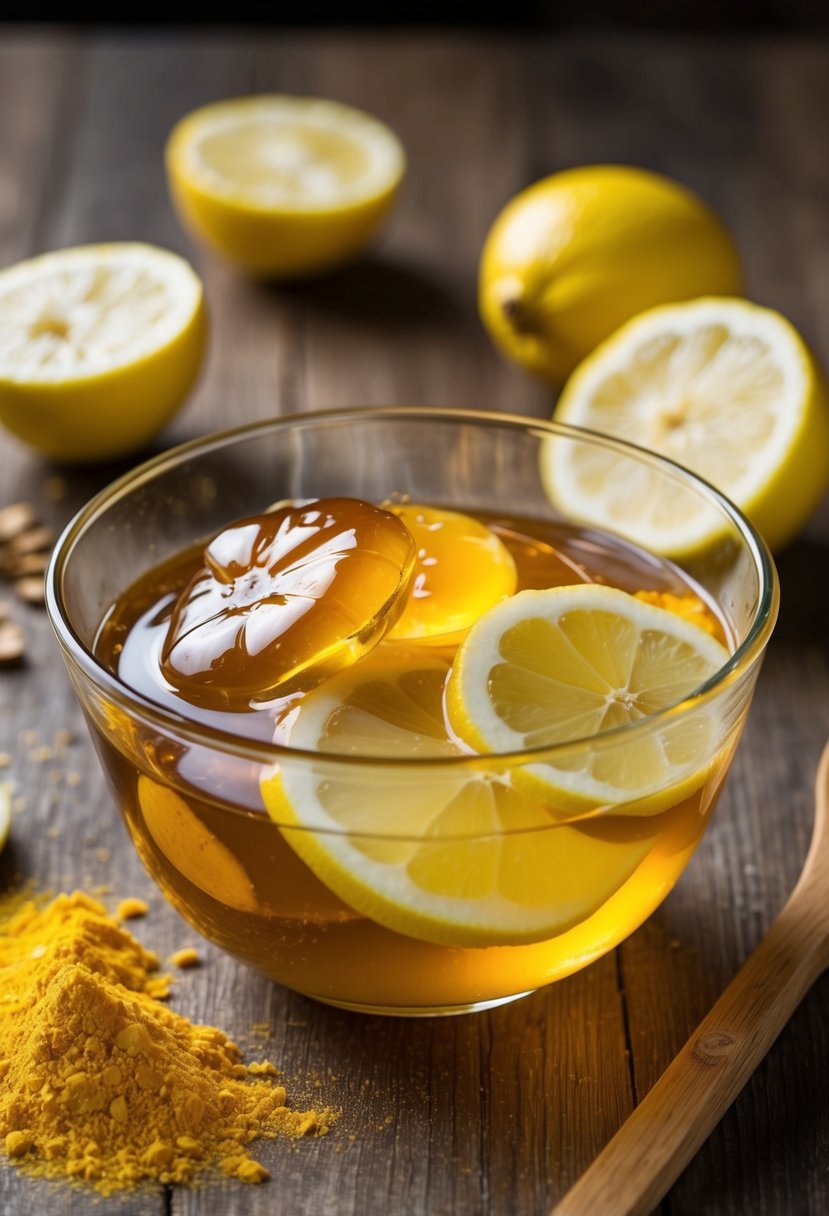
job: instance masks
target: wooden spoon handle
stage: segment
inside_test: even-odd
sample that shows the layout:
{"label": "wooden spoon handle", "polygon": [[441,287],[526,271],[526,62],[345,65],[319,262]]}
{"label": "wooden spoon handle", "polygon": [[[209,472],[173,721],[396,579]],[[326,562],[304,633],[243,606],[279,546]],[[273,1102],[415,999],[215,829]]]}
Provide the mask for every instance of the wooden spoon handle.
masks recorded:
{"label": "wooden spoon handle", "polygon": [[825,903],[825,888],[816,882],[799,883],[774,925],[659,1080],[572,1189],[555,1207],[550,1216],[645,1216],[653,1210],[711,1132],[759,1064],[824,966],[825,928],[819,902]]}

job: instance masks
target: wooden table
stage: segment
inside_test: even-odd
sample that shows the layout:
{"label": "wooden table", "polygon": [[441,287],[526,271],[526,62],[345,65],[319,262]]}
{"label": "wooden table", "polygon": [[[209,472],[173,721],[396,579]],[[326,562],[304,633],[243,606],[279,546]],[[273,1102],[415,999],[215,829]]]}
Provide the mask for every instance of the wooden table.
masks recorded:
{"label": "wooden table", "polygon": [[[825,154],[825,116],[829,109],[829,44],[610,36],[355,35],[251,32],[242,34],[0,34],[0,266],[51,247],[116,239],[148,240],[186,253],[204,276],[212,318],[211,351],[200,387],[160,444],[276,413],[354,404],[419,403],[478,406],[547,416],[554,404],[548,392],[496,358],[475,315],[476,255],[493,216],[518,188],[561,166],[607,160],[640,163],[679,177],[720,208],[744,251],[752,296],[786,312],[829,361],[829,162]],[[143,1193],[93,1209],[127,1216],[288,1213],[292,1216],[543,1216],[642,1097],[770,923],[799,871],[810,831],[814,766],[829,726],[829,617],[819,594],[829,551],[827,503],[799,541],[779,558],[784,602],[747,731],[713,826],[678,889],[644,927],[612,955],[551,989],[485,1015],[422,1022],[374,1019],[333,1011],[286,992],[205,946],[206,966],[181,978],[175,1008],[243,1036],[253,1022],[271,1024],[267,1049],[298,1087],[316,1070],[326,1096],[346,1113],[328,1140],[263,1149],[274,1180],[266,1187]],[[160,155],[167,130],[186,109],[221,96],[273,89],[331,95],[377,112],[401,134],[411,161],[405,197],[380,244],[364,261],[328,280],[277,290],[251,284],[190,245],[169,208]],[[150,894],[153,912],[136,932],[162,955],[195,937],[149,885],[112,806],[43,613],[15,607],[29,640],[25,667],[0,674],[0,752],[8,752],[20,809],[0,876],[20,873],[54,889],[111,882],[119,894]],[[816,987],[736,1105],[662,1205],[669,1216],[802,1216],[829,1211],[828,980]],[[0,503],[29,498],[58,526],[119,469],[60,470],[0,435]],[[79,1216],[92,1210],[88,1195],[0,1172],[0,1213]],[[44,761],[38,750],[66,728],[74,737],[63,758]]]}

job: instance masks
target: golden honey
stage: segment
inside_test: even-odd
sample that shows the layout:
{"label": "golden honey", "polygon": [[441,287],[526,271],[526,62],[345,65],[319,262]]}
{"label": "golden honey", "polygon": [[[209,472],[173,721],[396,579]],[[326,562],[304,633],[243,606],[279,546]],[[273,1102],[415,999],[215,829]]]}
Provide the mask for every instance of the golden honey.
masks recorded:
{"label": "golden honey", "polygon": [[[529,991],[578,969],[627,936],[660,903],[682,871],[706,827],[729,762],[739,723],[699,789],[659,815],[625,815],[623,807],[575,824],[583,844],[614,842],[632,858],[626,878],[582,919],[546,941],[469,947],[426,941],[384,925],[349,906],[308,868],[284,831],[267,814],[260,789],[261,766],[227,744],[227,735],[270,745],[291,698],[319,685],[332,669],[314,662],[299,664],[285,688],[273,674],[280,666],[277,629],[270,632],[260,684],[269,696],[256,696],[255,654],[240,654],[239,631],[228,634],[187,671],[171,671],[170,655],[187,611],[209,640],[211,615],[193,608],[210,572],[202,547],[181,553],[143,576],[112,605],[98,634],[96,656],[126,685],[171,713],[201,726],[199,742],[191,730],[134,724],[110,706],[107,730],[92,726],[109,778],[141,858],[175,907],[209,939],[287,986],[324,1001],[374,1012],[429,1013],[481,1008]],[[515,591],[596,580],[625,590],[666,593],[712,611],[703,594],[678,568],[615,537],[560,524],[478,515],[513,561]],[[352,610],[349,636],[371,640],[372,663],[382,663],[395,644],[378,639],[401,617],[398,611],[385,620],[378,607],[389,579],[387,570],[360,609],[368,624],[362,633]],[[394,552],[396,562],[408,562],[399,535],[384,526],[373,534],[374,553]],[[225,549],[202,608],[216,594],[236,558]],[[360,647],[338,656],[334,668],[363,661]],[[276,528],[265,516],[248,523],[247,552],[250,556],[251,527]],[[450,661],[457,634],[440,639],[441,651]],[[323,627],[315,650],[325,652],[329,640]],[[357,595],[363,579],[357,574],[346,595]],[[452,580],[443,569],[441,586],[452,591]],[[465,594],[460,566],[456,594]],[[235,695],[223,699],[221,691],[229,683]],[[723,623],[709,615],[724,641]],[[547,831],[562,831],[553,821]]]}

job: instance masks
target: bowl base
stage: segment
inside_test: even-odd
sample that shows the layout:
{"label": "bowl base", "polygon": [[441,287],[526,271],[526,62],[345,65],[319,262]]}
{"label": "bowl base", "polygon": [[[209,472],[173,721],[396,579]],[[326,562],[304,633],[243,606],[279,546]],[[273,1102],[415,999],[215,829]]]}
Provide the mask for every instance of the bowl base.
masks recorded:
{"label": "bowl base", "polygon": [[519,1000],[532,994],[535,988],[515,994],[482,1001],[459,1005],[388,1006],[357,1002],[342,1001],[309,993],[301,994],[313,1000],[340,1009],[352,1012],[391,1017],[431,1017],[454,1016],[486,1011]]}

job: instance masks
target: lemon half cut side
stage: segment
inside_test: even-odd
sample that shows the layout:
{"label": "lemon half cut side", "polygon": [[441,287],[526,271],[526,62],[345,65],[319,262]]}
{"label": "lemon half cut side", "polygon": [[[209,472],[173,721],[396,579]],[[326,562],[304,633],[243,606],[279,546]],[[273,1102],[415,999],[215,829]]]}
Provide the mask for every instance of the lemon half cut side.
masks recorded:
{"label": "lemon half cut side", "polygon": [[42,255],[0,271],[0,420],[13,432],[54,459],[73,461],[97,460],[121,455],[141,447],[168,421],[193,384],[201,364],[206,333],[202,282],[184,259],[166,250],[137,242],[73,247]]}
{"label": "lemon half cut side", "polygon": [[[727,648],[704,630],[668,610],[644,602],[623,591],[596,583],[523,592],[490,611],[471,631],[460,648],[448,683],[446,701],[450,722],[459,736],[479,753],[507,753],[549,747],[562,751],[555,759],[516,767],[514,784],[546,800],[552,814],[563,817],[616,806],[623,814],[656,815],[681,801],[704,784],[724,744],[716,709],[704,707],[648,727],[647,718],[678,706],[710,680],[729,660]],[[625,731],[602,744],[601,736],[638,723],[643,727],[635,733]]]}
{"label": "lemon half cut side", "polygon": [[[544,805],[513,787],[508,776],[456,763],[428,765],[419,761],[460,759],[463,749],[447,734],[441,707],[449,665],[419,648],[383,643],[384,654],[371,657],[326,682],[299,702],[287,732],[276,740],[318,753],[305,759],[288,758],[263,773],[261,787],[264,804],[288,842],[321,882],[358,912],[395,931],[431,943],[471,947],[528,943],[553,937],[589,916],[623,885],[654,845],[646,831],[633,840],[596,838],[574,826],[554,824]],[[349,755],[375,758],[371,764],[342,764]],[[393,761],[417,760],[415,768]]]}
{"label": "lemon half cut side", "polygon": [[[565,386],[555,413],[556,420],[623,439],[668,457],[711,482],[747,515],[773,550],[791,539],[810,516],[829,483],[829,401],[821,371],[801,337],[782,315],[739,299],[711,298],[652,309],[623,326],[581,363]],[[670,556],[690,556],[714,542],[727,526],[723,512],[677,480],[674,493],[660,468],[619,459],[611,449],[576,450],[577,445],[553,437],[541,451],[541,475],[550,498],[570,516],[608,529],[621,529],[645,547]]]}
{"label": "lemon half cut side", "polygon": [[370,239],[392,205],[405,170],[405,156],[399,140],[385,124],[371,115],[335,100],[274,94],[230,99],[209,104],[185,116],[172,131],[166,148],[166,163],[173,200],[185,224],[209,246],[252,273],[270,277],[289,277],[321,271],[352,256]]}

